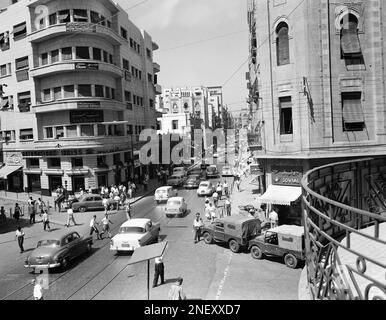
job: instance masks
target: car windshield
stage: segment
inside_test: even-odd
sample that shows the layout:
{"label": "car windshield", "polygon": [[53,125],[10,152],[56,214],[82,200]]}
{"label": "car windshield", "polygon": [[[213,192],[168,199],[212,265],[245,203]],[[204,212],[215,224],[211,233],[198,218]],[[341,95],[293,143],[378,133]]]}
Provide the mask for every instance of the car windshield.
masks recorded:
{"label": "car windshield", "polygon": [[60,246],[60,241],[56,240],[40,240],[37,245],[37,247],[56,247]]}
{"label": "car windshield", "polygon": [[164,190],[157,190],[157,192],[155,193],[160,194],[164,194],[168,191]]}
{"label": "car windshield", "polygon": [[145,229],[141,227],[138,227],[133,226],[129,227],[121,227],[119,231],[120,234],[137,233],[144,233],[145,231]]}
{"label": "car windshield", "polygon": [[177,200],[171,200],[173,201],[168,201],[167,205],[170,206],[179,206],[181,205],[181,201]]}

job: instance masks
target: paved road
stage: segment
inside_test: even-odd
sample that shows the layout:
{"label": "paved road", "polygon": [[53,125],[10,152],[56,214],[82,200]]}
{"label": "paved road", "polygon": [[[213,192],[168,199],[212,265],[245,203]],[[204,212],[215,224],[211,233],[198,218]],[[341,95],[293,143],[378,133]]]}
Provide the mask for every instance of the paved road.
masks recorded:
{"label": "paved road", "polygon": [[[188,298],[193,299],[228,300],[283,299],[297,299],[297,290],[301,269],[293,270],[287,268],[281,261],[275,260],[256,261],[247,253],[233,254],[229,249],[218,245],[194,244],[192,226],[195,211],[203,212],[204,199],[196,197],[196,191],[179,190],[179,195],[184,196],[188,203],[189,213],[186,217],[169,219],[163,215],[163,205],[157,206],[151,197],[144,198],[133,207],[135,217],[145,217],[161,222],[161,240],[168,241],[168,247],[164,258],[166,285],[151,289],[150,299],[166,299],[170,284],[179,276],[184,277],[184,287]],[[45,293],[45,299],[114,299],[137,300],[146,299],[146,284],[147,278],[146,263],[128,266],[130,255],[117,255],[109,250],[109,238],[101,241],[95,241],[92,254],[77,261],[65,272],[56,271],[50,273],[50,287]],[[0,299],[31,299],[32,289],[30,282],[34,275],[24,269],[23,262],[27,254],[21,255],[15,254],[15,245],[0,244],[2,265],[0,263]],[[111,215],[114,234],[125,219],[124,211]],[[83,233],[88,232],[88,223],[73,228]],[[4,259],[8,254],[10,258],[7,264]],[[154,266],[152,262],[151,267],[151,282]],[[99,212],[98,217],[104,216]]]}

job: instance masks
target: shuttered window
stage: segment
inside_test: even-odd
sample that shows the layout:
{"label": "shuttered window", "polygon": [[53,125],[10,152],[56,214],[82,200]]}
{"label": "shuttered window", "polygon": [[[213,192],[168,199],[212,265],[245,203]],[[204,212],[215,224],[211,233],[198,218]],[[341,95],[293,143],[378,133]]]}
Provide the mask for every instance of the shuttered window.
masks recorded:
{"label": "shuttered window", "polygon": [[55,63],[59,61],[59,51],[58,49],[56,50],[51,51],[51,63]]}
{"label": "shuttered window", "polygon": [[347,22],[342,25],[341,36],[341,44],[342,56],[345,58],[353,58],[362,56],[362,52],[359,39],[358,32],[358,20],[354,15],[350,14]]}
{"label": "shuttered window", "polygon": [[343,131],[363,131],[365,125],[365,121],[361,98],[362,96],[361,92],[347,92],[342,94],[343,121]]}
{"label": "shuttered window", "polygon": [[88,17],[87,10],[79,9],[74,9],[74,21],[77,22],[88,22]]}
{"label": "shuttered window", "polygon": [[14,40],[17,40],[22,38],[26,36],[27,35],[26,22],[24,22],[20,24],[14,26],[13,29]]}
{"label": "shuttered window", "polygon": [[58,12],[58,17],[59,23],[65,23],[70,22],[70,11],[68,10],[63,10]]}
{"label": "shuttered window", "polygon": [[72,60],[72,48],[70,47],[66,47],[61,49],[62,53],[62,60]]}
{"label": "shuttered window", "polygon": [[20,131],[20,140],[33,140],[33,129],[23,129],[21,130]]}
{"label": "shuttered window", "polygon": [[29,67],[28,56],[22,58],[16,59],[15,63],[16,61],[16,70],[19,70],[24,69]]}
{"label": "shuttered window", "polygon": [[276,30],[277,36],[276,42],[277,52],[277,65],[279,66],[286,65],[290,63],[289,44],[289,29],[287,24],[285,23],[280,23]]}
{"label": "shuttered window", "polygon": [[293,130],[292,109],[292,102],[291,97],[281,97],[280,99],[279,97],[280,117],[280,134],[282,135],[293,134]]}

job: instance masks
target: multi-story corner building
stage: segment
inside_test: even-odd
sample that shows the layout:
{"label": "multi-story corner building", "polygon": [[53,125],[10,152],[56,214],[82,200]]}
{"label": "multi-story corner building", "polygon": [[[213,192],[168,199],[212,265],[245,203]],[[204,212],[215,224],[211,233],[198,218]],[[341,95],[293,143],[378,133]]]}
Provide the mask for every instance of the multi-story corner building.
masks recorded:
{"label": "multi-story corner building", "polygon": [[[262,150],[258,152],[258,157],[264,168],[267,185],[294,186],[300,190],[299,185],[301,176],[311,168],[349,158],[382,155],[386,154],[385,59],[386,44],[381,40],[385,37],[384,21],[386,17],[386,11],[381,2],[376,0],[362,1],[299,0],[295,1],[277,0],[254,1],[249,0],[248,19],[250,30],[250,42],[249,81],[251,104],[257,106],[262,112],[257,120],[261,121]],[[269,196],[274,194],[268,190]]]}
{"label": "multi-story corner building", "polygon": [[0,14],[0,82],[4,91],[1,100],[0,122],[5,166],[0,169],[0,178],[6,179],[8,190],[40,191],[47,196],[57,187],[63,185],[70,191],[77,191],[81,188],[93,189],[127,180],[136,172],[140,174],[138,137],[142,129],[156,126],[155,95],[162,92],[156,81],[156,73],[160,71],[159,65],[153,62],[153,53],[158,47],[149,34],[137,28],[129,19],[127,14],[119,5],[109,0],[69,0],[65,1],[21,0],[9,5]]}

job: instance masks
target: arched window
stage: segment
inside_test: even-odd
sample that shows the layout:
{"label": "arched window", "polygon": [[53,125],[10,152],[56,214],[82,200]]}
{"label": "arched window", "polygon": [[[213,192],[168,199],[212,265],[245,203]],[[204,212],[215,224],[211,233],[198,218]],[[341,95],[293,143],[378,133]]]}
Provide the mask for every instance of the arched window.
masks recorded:
{"label": "arched window", "polygon": [[277,39],[276,37],[277,59],[277,65],[280,66],[285,65],[290,63],[289,41],[289,29],[288,25],[284,22],[281,22],[276,29]]}
{"label": "arched window", "polygon": [[341,21],[341,27],[342,25],[341,34],[341,42],[342,56],[345,58],[353,58],[362,56],[362,53],[358,33],[358,20],[356,16],[350,13],[350,14],[344,16]]}

